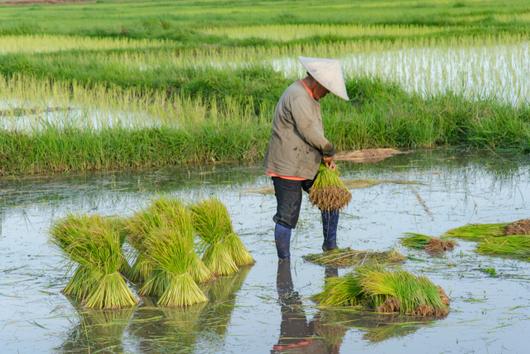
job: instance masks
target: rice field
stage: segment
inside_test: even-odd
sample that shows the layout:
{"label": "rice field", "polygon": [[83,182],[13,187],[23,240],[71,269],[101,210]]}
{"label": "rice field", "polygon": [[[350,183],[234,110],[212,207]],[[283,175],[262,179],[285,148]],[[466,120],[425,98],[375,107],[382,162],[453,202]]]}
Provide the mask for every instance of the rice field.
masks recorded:
{"label": "rice field", "polygon": [[[492,2],[430,0],[422,4],[411,2],[361,1],[353,3],[337,0],[323,5],[315,1],[282,3],[267,6],[259,2],[188,2],[101,1],[73,4],[0,6],[0,154],[8,162],[0,166],[0,175],[44,174],[107,169],[137,169],[186,162],[237,160],[251,162],[261,159],[268,139],[269,124],[277,99],[288,84],[305,74],[297,60],[298,55],[339,58],[342,62],[352,102],[348,105],[333,98],[325,98],[323,106],[326,133],[339,148],[346,150],[371,147],[426,148],[449,146],[526,151],[530,149],[530,128],[528,119],[530,60],[528,36],[530,29],[527,19],[530,8],[525,1],[514,1],[504,7]],[[138,158],[146,150],[129,146],[132,139],[149,151],[168,150],[173,157],[151,154],[146,158]],[[206,149],[197,143],[179,152],[185,141],[207,141]],[[69,163],[57,156],[70,154],[78,151]],[[108,146],[103,153],[99,146]],[[42,153],[57,149],[56,153]]]}
{"label": "rice field", "polygon": [[[458,239],[458,247],[437,257],[400,245],[400,237],[406,232],[423,232],[436,236],[468,224],[503,224],[529,216],[530,160],[509,152],[466,152],[456,151],[426,151],[398,155],[377,164],[341,163],[342,178],[381,181],[411,181],[415,184],[377,184],[361,189],[351,189],[352,201],[342,212],[338,232],[338,246],[363,253],[358,262],[365,264],[367,255],[394,249],[400,253],[399,267],[408,273],[426,277],[434,284],[443,288],[450,300],[448,316],[434,319],[359,311],[348,307],[336,308],[320,306],[311,299],[324,290],[327,277],[347,275],[356,269],[327,267],[303,260],[303,256],[321,251],[320,212],[304,197],[299,225],[293,234],[291,268],[277,268],[271,217],[276,209],[275,195],[248,193],[244,191],[271,186],[270,179],[264,176],[260,164],[204,165],[159,169],[155,171],[118,172],[48,178],[29,178],[2,181],[0,204],[0,242],[2,246],[0,293],[4,307],[0,314],[2,351],[26,353],[89,352],[161,353],[168,352],[209,353],[270,352],[295,340],[343,353],[424,353],[427,346],[434,346],[442,352],[526,352],[526,342],[519,340],[527,333],[530,311],[526,294],[530,280],[530,263],[526,260],[501,257],[476,252],[477,242],[464,238]],[[69,269],[61,250],[50,242],[50,228],[69,214],[133,217],[138,212],[146,210],[160,195],[178,199],[189,205],[214,196],[221,200],[229,212],[233,227],[255,259],[256,264],[237,273],[200,286],[209,301],[183,309],[156,305],[156,300],[138,296],[139,286],[129,283],[129,289],[142,301],[134,307],[109,311],[83,308],[62,293],[76,269]]]}

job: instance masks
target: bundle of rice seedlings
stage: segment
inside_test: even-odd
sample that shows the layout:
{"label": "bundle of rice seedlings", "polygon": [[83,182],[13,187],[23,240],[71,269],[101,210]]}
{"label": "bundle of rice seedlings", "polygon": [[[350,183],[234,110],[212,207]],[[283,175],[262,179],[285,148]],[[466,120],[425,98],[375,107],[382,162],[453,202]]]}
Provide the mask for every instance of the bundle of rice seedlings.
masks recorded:
{"label": "bundle of rice seedlings", "polygon": [[374,310],[378,312],[391,313],[397,312],[404,314],[418,316],[445,316],[448,312],[449,300],[441,288],[436,286],[425,277],[421,276],[415,276],[403,270],[390,271],[378,265],[370,265],[357,268],[354,272],[343,277],[329,278],[326,282],[323,292],[314,297],[321,305],[334,306],[352,306]]}
{"label": "bundle of rice seedlings", "polygon": [[194,250],[193,245],[191,219],[189,225],[181,225],[179,229],[167,228],[160,228],[152,231],[145,243],[147,257],[153,266],[153,270],[140,290],[141,294],[145,295],[158,296],[157,304],[161,306],[176,307],[188,306],[207,301],[206,297],[195,281],[193,276],[194,268],[201,262]]}
{"label": "bundle of rice seedlings", "polygon": [[449,230],[441,237],[453,237],[460,238],[471,241],[480,241],[488,237],[494,237],[503,236],[505,228],[509,223],[497,223],[495,224],[471,224]]}
{"label": "bundle of rice seedlings", "polygon": [[477,252],[483,254],[497,256],[503,256],[530,262],[530,236],[508,236],[500,238],[487,238],[478,244],[477,248]]}
{"label": "bundle of rice seedlings", "polygon": [[137,301],[127,285],[120,271],[124,268],[125,258],[122,253],[120,234],[107,219],[97,215],[89,216],[76,216],[70,215],[51,229],[52,240],[71,260],[79,265],[64,291],[66,295],[71,295],[88,308],[103,309],[111,309],[127,307],[135,305]]}
{"label": "bundle of rice seedlings", "polygon": [[342,248],[316,254],[311,254],[303,256],[304,260],[317,264],[326,266],[343,267],[349,267],[357,265],[361,265],[367,263],[401,263],[405,260],[404,256],[395,250],[379,252],[365,251],[354,250],[350,248]]}
{"label": "bundle of rice seedlings", "polygon": [[214,273],[218,275],[229,275],[237,272],[239,266],[253,264],[254,260],[234,230],[231,221],[228,211],[221,201],[215,198],[211,198],[200,202],[191,207],[193,218],[193,224],[196,231],[200,237],[203,254],[202,258],[207,267]]}
{"label": "bundle of rice seedlings", "polygon": [[[172,228],[180,228],[182,215],[187,215],[182,202],[177,199],[173,199],[162,197],[152,202],[153,203],[146,209],[138,212],[129,219],[126,226],[128,241],[136,251],[136,259],[132,267],[129,278],[132,282],[144,282],[150,275],[154,267],[151,261],[146,255],[147,251],[145,245],[146,240],[151,232],[163,227]],[[205,271],[204,267],[197,268],[197,280],[202,281],[209,280],[211,276],[210,272]]]}
{"label": "bundle of rice seedlings", "polygon": [[321,163],[317,176],[309,193],[309,198],[312,204],[316,206],[323,211],[330,211],[339,210],[347,206],[351,199],[351,193],[340,178],[338,167],[334,171]]}
{"label": "bundle of rice seedlings", "polygon": [[405,233],[407,236],[401,239],[401,243],[405,246],[411,248],[418,249],[422,249],[426,251],[431,254],[439,254],[446,251],[450,251],[454,249],[456,242],[452,240],[443,240],[439,238],[433,237],[427,235],[416,233],[412,233],[408,232],[410,233]]}

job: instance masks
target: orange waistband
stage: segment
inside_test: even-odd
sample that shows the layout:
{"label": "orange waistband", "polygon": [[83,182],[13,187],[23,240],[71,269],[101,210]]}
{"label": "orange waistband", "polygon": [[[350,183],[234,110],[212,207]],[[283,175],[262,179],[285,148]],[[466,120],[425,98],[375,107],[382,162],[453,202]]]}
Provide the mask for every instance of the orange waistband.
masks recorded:
{"label": "orange waistband", "polygon": [[305,178],[294,176],[287,176],[279,175],[273,172],[269,171],[267,171],[266,174],[271,177],[278,177],[284,179],[296,181],[302,181],[306,180]]}

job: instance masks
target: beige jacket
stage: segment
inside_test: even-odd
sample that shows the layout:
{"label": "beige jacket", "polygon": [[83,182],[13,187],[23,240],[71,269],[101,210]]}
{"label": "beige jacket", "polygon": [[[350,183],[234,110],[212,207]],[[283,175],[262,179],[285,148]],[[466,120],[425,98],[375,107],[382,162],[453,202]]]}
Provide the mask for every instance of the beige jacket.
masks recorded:
{"label": "beige jacket", "polygon": [[271,136],[264,164],[267,172],[271,172],[283,176],[294,176],[312,180],[316,175],[323,155],[331,157],[335,153],[333,145],[325,138],[320,110],[320,104],[310,96],[301,82],[297,81],[289,86],[282,95],[276,107]]}

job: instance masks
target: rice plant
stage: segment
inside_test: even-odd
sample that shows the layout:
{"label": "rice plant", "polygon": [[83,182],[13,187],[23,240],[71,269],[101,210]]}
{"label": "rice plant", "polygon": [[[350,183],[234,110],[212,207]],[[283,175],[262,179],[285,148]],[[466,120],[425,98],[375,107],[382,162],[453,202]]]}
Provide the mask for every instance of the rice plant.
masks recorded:
{"label": "rice plant", "polygon": [[491,237],[483,239],[477,246],[476,250],[479,253],[487,255],[507,257],[530,262],[530,235],[524,235],[520,236],[512,235],[513,236],[497,237]]}
{"label": "rice plant", "polygon": [[351,194],[344,184],[344,183],[340,178],[338,167],[333,170],[327,167],[322,163],[319,168],[317,176],[309,192],[309,198],[312,204],[316,206],[323,211],[330,211],[339,210],[347,206],[351,199]]}
{"label": "rice plant", "polygon": [[314,299],[324,306],[351,306],[370,309],[378,312],[399,313],[418,316],[445,316],[448,312],[449,300],[441,288],[436,286],[425,277],[417,276],[400,269],[390,271],[379,265],[368,265],[357,268],[354,272],[341,277],[327,279],[323,292],[316,295]]}
{"label": "rice plant", "polygon": [[442,237],[453,237],[460,238],[471,241],[480,241],[486,238],[491,237],[496,237],[504,235],[504,230],[508,223],[496,223],[494,224],[471,224],[452,229],[446,232]]}
{"label": "rice plant", "polygon": [[228,275],[237,272],[238,266],[253,264],[254,260],[234,230],[231,221],[228,211],[224,205],[219,199],[211,198],[200,202],[192,206],[193,222],[195,229],[200,237],[203,254],[202,258],[204,262],[213,273],[220,275]]}
{"label": "rice plant", "polygon": [[401,243],[405,246],[411,248],[418,249],[422,249],[426,251],[431,254],[439,254],[444,252],[453,250],[456,244],[455,241],[451,240],[442,239],[422,234],[417,233],[407,232],[405,237],[401,239]]}
{"label": "rice plant", "polygon": [[78,264],[76,271],[64,291],[67,295],[71,295],[88,308],[101,309],[112,309],[132,306],[136,304],[137,300],[128,287],[124,278],[120,272],[127,261],[122,253],[120,234],[109,220],[98,215],[88,216],[78,216],[70,215],[55,225],[51,230],[52,240],[72,261]]}
{"label": "rice plant", "polygon": [[354,250],[350,248],[343,248],[316,254],[310,254],[303,256],[304,260],[314,263],[326,266],[347,267],[358,265],[362,265],[366,263],[401,263],[405,260],[404,256],[395,250],[379,252],[365,251]]}
{"label": "rice plant", "polygon": [[[193,246],[193,231],[189,229],[190,225],[189,213],[184,206],[179,200],[162,197],[153,201],[149,207],[136,213],[127,223],[128,241],[135,248],[137,256],[131,270],[131,281],[138,282],[142,282],[149,278],[154,268],[153,260],[148,255],[148,250],[145,243],[152,233],[162,228],[167,228],[175,230],[184,230],[186,239]],[[212,275],[204,265],[200,262],[196,262],[196,266],[191,272],[195,280],[199,282],[204,282],[211,279]]]}
{"label": "rice plant", "polygon": [[158,296],[157,304],[161,306],[176,307],[182,307],[208,301],[206,297],[195,281],[193,273],[200,261],[194,250],[193,243],[193,234],[190,218],[183,216],[177,228],[162,227],[152,231],[145,242],[146,256],[154,267],[140,291],[143,295]]}

